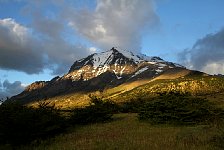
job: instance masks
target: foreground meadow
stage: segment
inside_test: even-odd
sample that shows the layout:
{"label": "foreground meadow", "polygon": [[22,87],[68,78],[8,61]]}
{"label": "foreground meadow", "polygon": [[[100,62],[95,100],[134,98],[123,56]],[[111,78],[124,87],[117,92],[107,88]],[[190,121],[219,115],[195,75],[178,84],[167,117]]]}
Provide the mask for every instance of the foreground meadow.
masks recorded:
{"label": "foreground meadow", "polygon": [[113,117],[113,121],[104,123],[100,123],[92,124],[87,125],[69,129],[69,132],[60,135],[54,138],[49,139],[38,143],[34,143],[28,146],[23,146],[19,149],[31,150],[29,149],[38,150],[74,150],[95,149],[93,150],[101,149],[116,150],[114,149],[128,150],[126,149],[135,150],[158,150],[162,149],[169,150],[179,149],[184,150],[190,150],[223,149],[220,139],[222,133],[218,127],[206,125],[186,126],[160,125],[151,125],[147,122],[142,122],[137,119],[137,114],[131,113],[124,113],[122,114],[115,114]]}

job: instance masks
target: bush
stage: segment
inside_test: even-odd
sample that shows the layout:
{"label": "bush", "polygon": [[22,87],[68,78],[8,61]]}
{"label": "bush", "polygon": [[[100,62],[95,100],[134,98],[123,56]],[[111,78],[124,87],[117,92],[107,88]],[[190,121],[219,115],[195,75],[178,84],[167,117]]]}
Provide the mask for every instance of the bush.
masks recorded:
{"label": "bush", "polygon": [[118,108],[116,104],[110,101],[103,101],[102,99],[95,97],[91,97],[91,100],[90,105],[84,108],[78,108],[73,110],[71,115],[70,120],[72,124],[83,124],[99,122],[104,122],[110,120],[114,112],[115,113],[118,109]]}
{"label": "bush", "polygon": [[151,122],[151,123],[158,124],[168,123],[173,124],[199,124],[201,123],[206,124],[215,121],[215,119],[222,119],[224,115],[223,114],[224,111],[218,108],[212,103],[205,99],[200,98],[192,97],[189,95],[184,95],[179,93],[175,93],[174,92],[170,93],[163,93],[159,96],[156,98],[146,103],[144,107],[143,107],[137,117],[141,120],[147,120]]}
{"label": "bush", "polygon": [[224,129],[222,128],[223,129],[219,129],[215,136],[213,136],[210,142],[216,147],[219,149],[224,149]]}
{"label": "bush", "polygon": [[49,103],[40,103],[38,108],[27,107],[19,104],[17,103],[3,103],[0,107],[0,143],[3,144],[19,145],[28,143],[36,139],[49,137],[59,133],[64,130],[64,118],[60,116],[59,111],[53,106],[49,106]]}
{"label": "bush", "polygon": [[145,105],[146,101],[141,98],[136,98],[138,99],[132,99],[126,102],[123,102],[120,107],[120,111],[124,113],[139,113],[142,107]]}

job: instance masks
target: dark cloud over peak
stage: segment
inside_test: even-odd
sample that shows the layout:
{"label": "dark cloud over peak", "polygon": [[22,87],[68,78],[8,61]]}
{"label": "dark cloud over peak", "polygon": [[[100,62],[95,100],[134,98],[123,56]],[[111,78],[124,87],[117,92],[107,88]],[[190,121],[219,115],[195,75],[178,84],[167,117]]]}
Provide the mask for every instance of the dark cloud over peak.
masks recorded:
{"label": "dark cloud over peak", "polygon": [[217,74],[221,73],[224,74],[224,29],[221,29],[221,30],[214,34],[210,34],[201,39],[200,39],[195,43],[191,49],[184,50],[184,51],[179,54],[180,61],[181,59],[186,66],[190,67],[188,68],[200,70],[211,74]]}
{"label": "dark cloud over peak", "polygon": [[[63,32],[62,27],[54,27],[55,20],[35,20],[36,28],[31,29],[24,26],[18,23],[14,20],[10,18],[0,20],[0,53],[1,51],[0,60],[0,68],[7,70],[14,70],[21,71],[25,72],[29,74],[37,74],[41,72],[45,69],[50,69],[53,73],[60,74],[68,72],[69,67],[75,60],[83,57],[91,53],[90,52],[89,49],[81,45],[73,45],[65,41],[60,35],[61,32]],[[37,32],[43,37],[38,38],[38,34],[34,34],[33,32]],[[51,30],[47,30],[47,28],[52,28]]]}
{"label": "dark cloud over peak", "polygon": [[42,53],[39,48],[38,50],[37,48],[37,44],[32,37],[32,36],[27,28],[15,22],[16,21],[10,18],[8,18],[0,20],[0,53],[1,51],[0,59],[0,67],[4,69],[11,69],[15,70],[24,71],[30,74],[35,73],[41,72],[44,66],[42,58]]}

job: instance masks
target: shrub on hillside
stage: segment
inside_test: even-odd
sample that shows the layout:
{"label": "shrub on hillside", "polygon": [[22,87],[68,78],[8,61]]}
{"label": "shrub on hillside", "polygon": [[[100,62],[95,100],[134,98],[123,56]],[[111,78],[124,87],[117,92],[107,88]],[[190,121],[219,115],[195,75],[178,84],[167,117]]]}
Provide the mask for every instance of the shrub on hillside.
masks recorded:
{"label": "shrub on hillside", "polygon": [[210,141],[213,145],[219,149],[224,149],[224,129],[223,125],[220,129],[218,126],[217,130],[218,129],[217,133],[212,137]]}
{"label": "shrub on hillside", "polygon": [[73,110],[71,115],[70,120],[73,124],[85,124],[89,123],[102,122],[106,121],[111,120],[112,115],[118,110],[118,108],[116,104],[110,101],[104,101],[101,99],[94,96],[92,97],[91,98],[90,105],[85,107],[86,108],[77,108]]}
{"label": "shrub on hillside", "polygon": [[21,105],[17,103],[3,103],[0,107],[0,144],[4,144],[19,145],[28,143],[35,139],[44,138],[54,135],[64,130],[64,118],[60,116],[59,111],[53,106],[49,106],[49,104],[47,103],[40,103],[38,108],[34,108]]}
{"label": "shrub on hillside", "polygon": [[218,108],[212,103],[205,99],[189,96],[191,95],[185,95],[178,93],[173,92],[169,93],[163,93],[161,94],[157,97],[152,100],[147,102],[141,110],[139,114],[138,113],[138,118],[141,120],[147,120],[155,124],[171,123],[172,124],[194,124],[207,123],[215,121],[217,119],[223,119],[224,115],[223,110],[219,108]]}
{"label": "shrub on hillside", "polygon": [[120,111],[124,113],[139,113],[141,109],[144,105],[146,102],[145,100],[141,98],[136,98],[138,99],[132,99],[128,101],[122,103],[120,107]]}

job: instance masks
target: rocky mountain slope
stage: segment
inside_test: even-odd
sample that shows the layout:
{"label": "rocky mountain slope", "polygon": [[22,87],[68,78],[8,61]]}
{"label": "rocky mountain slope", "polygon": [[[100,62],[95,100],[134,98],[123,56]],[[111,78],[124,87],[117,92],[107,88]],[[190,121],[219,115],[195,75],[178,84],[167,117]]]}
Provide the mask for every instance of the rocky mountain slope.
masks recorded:
{"label": "rocky mountain slope", "polygon": [[112,73],[116,76],[118,80],[127,76],[129,76],[129,78],[132,78],[148,70],[150,70],[155,75],[160,73],[170,68],[178,67],[182,67],[182,66],[169,62],[167,62],[158,57],[148,57],[144,55],[140,54],[133,54],[132,52],[118,49],[119,48],[112,48],[111,50],[97,54],[93,54],[83,59],[79,60],[74,63],[70,69],[68,74],[64,76],[64,78],[71,79],[74,81],[80,80],[81,79],[85,81],[91,79],[100,75],[108,71]]}
{"label": "rocky mountain slope", "polygon": [[21,93],[11,98],[10,100],[17,100],[24,103],[27,103],[39,100],[45,100],[56,96],[69,94],[72,93],[88,93],[96,91],[103,91],[108,89],[125,85],[129,85],[133,82],[131,88],[144,84],[151,80],[156,79],[160,77],[164,78],[177,78],[191,73],[192,71],[188,70],[184,67],[180,65],[171,62],[165,61],[158,57],[149,57],[142,54],[135,54],[132,52],[113,47],[113,48],[105,52],[92,54],[87,57],[74,62],[70,69],[68,73],[59,78],[59,76],[54,78],[50,81],[38,81],[30,85]]}

